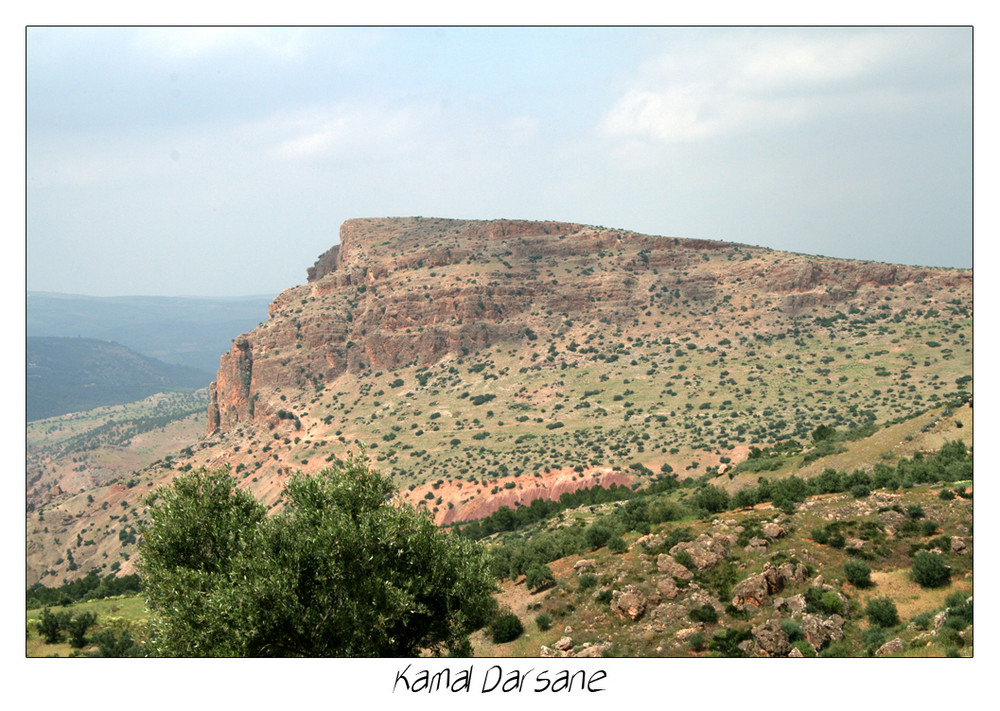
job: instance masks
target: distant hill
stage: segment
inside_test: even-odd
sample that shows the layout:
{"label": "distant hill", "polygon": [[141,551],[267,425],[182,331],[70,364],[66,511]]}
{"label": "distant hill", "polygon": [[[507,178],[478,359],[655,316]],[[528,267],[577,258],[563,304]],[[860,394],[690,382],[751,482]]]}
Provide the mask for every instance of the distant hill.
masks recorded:
{"label": "distant hill", "polygon": [[101,406],[130,402],[164,391],[187,391],[205,387],[212,377],[208,374],[189,367],[169,364],[137,353],[120,344],[88,338],[28,337],[26,341],[26,391],[27,395],[26,418],[30,421]]}
{"label": "distant hill", "polygon": [[99,297],[41,292],[27,292],[26,335],[30,337],[84,337],[117,342],[137,352],[167,363],[186,366],[210,374],[218,369],[220,356],[229,349],[235,336],[255,327],[267,318],[269,304],[273,297],[264,295],[228,298],[158,297],[141,296],[123,297]]}

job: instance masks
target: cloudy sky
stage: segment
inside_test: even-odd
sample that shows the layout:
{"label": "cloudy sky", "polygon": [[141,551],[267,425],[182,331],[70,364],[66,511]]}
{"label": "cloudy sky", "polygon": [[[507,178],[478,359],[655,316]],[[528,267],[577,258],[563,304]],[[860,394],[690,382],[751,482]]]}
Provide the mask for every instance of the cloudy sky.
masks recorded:
{"label": "cloudy sky", "polygon": [[343,219],[372,216],[553,219],[629,229],[650,234],[729,240],[806,253],[934,266],[972,266],[972,31],[968,28],[634,28],[341,28],[28,28],[27,38],[27,288],[95,295],[269,295],[305,281],[305,269],[336,240]]}

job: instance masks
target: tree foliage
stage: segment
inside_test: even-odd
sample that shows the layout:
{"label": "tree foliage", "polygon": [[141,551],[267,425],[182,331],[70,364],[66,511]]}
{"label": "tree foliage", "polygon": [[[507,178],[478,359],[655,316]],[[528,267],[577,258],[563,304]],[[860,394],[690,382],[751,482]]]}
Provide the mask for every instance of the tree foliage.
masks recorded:
{"label": "tree foliage", "polygon": [[468,634],[488,622],[495,610],[492,580],[484,550],[479,545],[439,531],[427,515],[389,500],[394,489],[389,481],[353,457],[345,463],[312,476],[294,476],[285,487],[285,510],[269,518],[264,507],[236,486],[226,472],[197,471],[178,478],[151,498],[150,527],[146,532],[140,569],[149,607],[154,614],[154,652],[174,656],[415,656],[419,651],[469,653]]}

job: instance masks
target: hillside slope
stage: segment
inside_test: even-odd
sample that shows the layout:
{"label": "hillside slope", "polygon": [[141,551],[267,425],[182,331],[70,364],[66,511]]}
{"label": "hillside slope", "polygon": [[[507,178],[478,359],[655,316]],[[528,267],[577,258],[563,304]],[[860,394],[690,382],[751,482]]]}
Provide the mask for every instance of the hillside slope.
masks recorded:
{"label": "hillside slope", "polygon": [[159,392],[197,389],[206,386],[206,375],[192,368],[164,363],[156,359],[141,355],[117,343],[84,338],[29,337],[26,341],[26,386],[27,404],[26,415],[28,421],[74,412],[88,410],[99,406],[131,402]]}

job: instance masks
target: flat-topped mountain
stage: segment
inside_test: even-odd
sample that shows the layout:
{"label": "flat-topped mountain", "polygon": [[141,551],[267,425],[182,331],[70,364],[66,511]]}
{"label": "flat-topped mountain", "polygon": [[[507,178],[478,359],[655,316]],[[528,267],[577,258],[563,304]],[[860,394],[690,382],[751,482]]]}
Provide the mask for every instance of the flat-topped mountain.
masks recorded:
{"label": "flat-topped mountain", "polygon": [[309,283],[285,291],[271,304],[269,322],[238,339],[222,359],[209,416],[208,432],[231,429],[236,423],[275,418],[282,405],[275,395],[279,390],[321,386],[345,374],[361,374],[383,369],[431,366],[447,356],[463,357],[497,343],[526,344],[582,334],[587,330],[634,331],[673,339],[708,329],[743,327],[756,339],[775,336],[812,323],[815,318],[846,316],[863,308],[882,318],[948,292],[967,309],[971,299],[971,271],[934,269],[798,255],[728,242],[648,236],[626,231],[558,222],[474,221],[421,218],[351,219],[341,227],[340,244],[325,252],[308,271]]}

